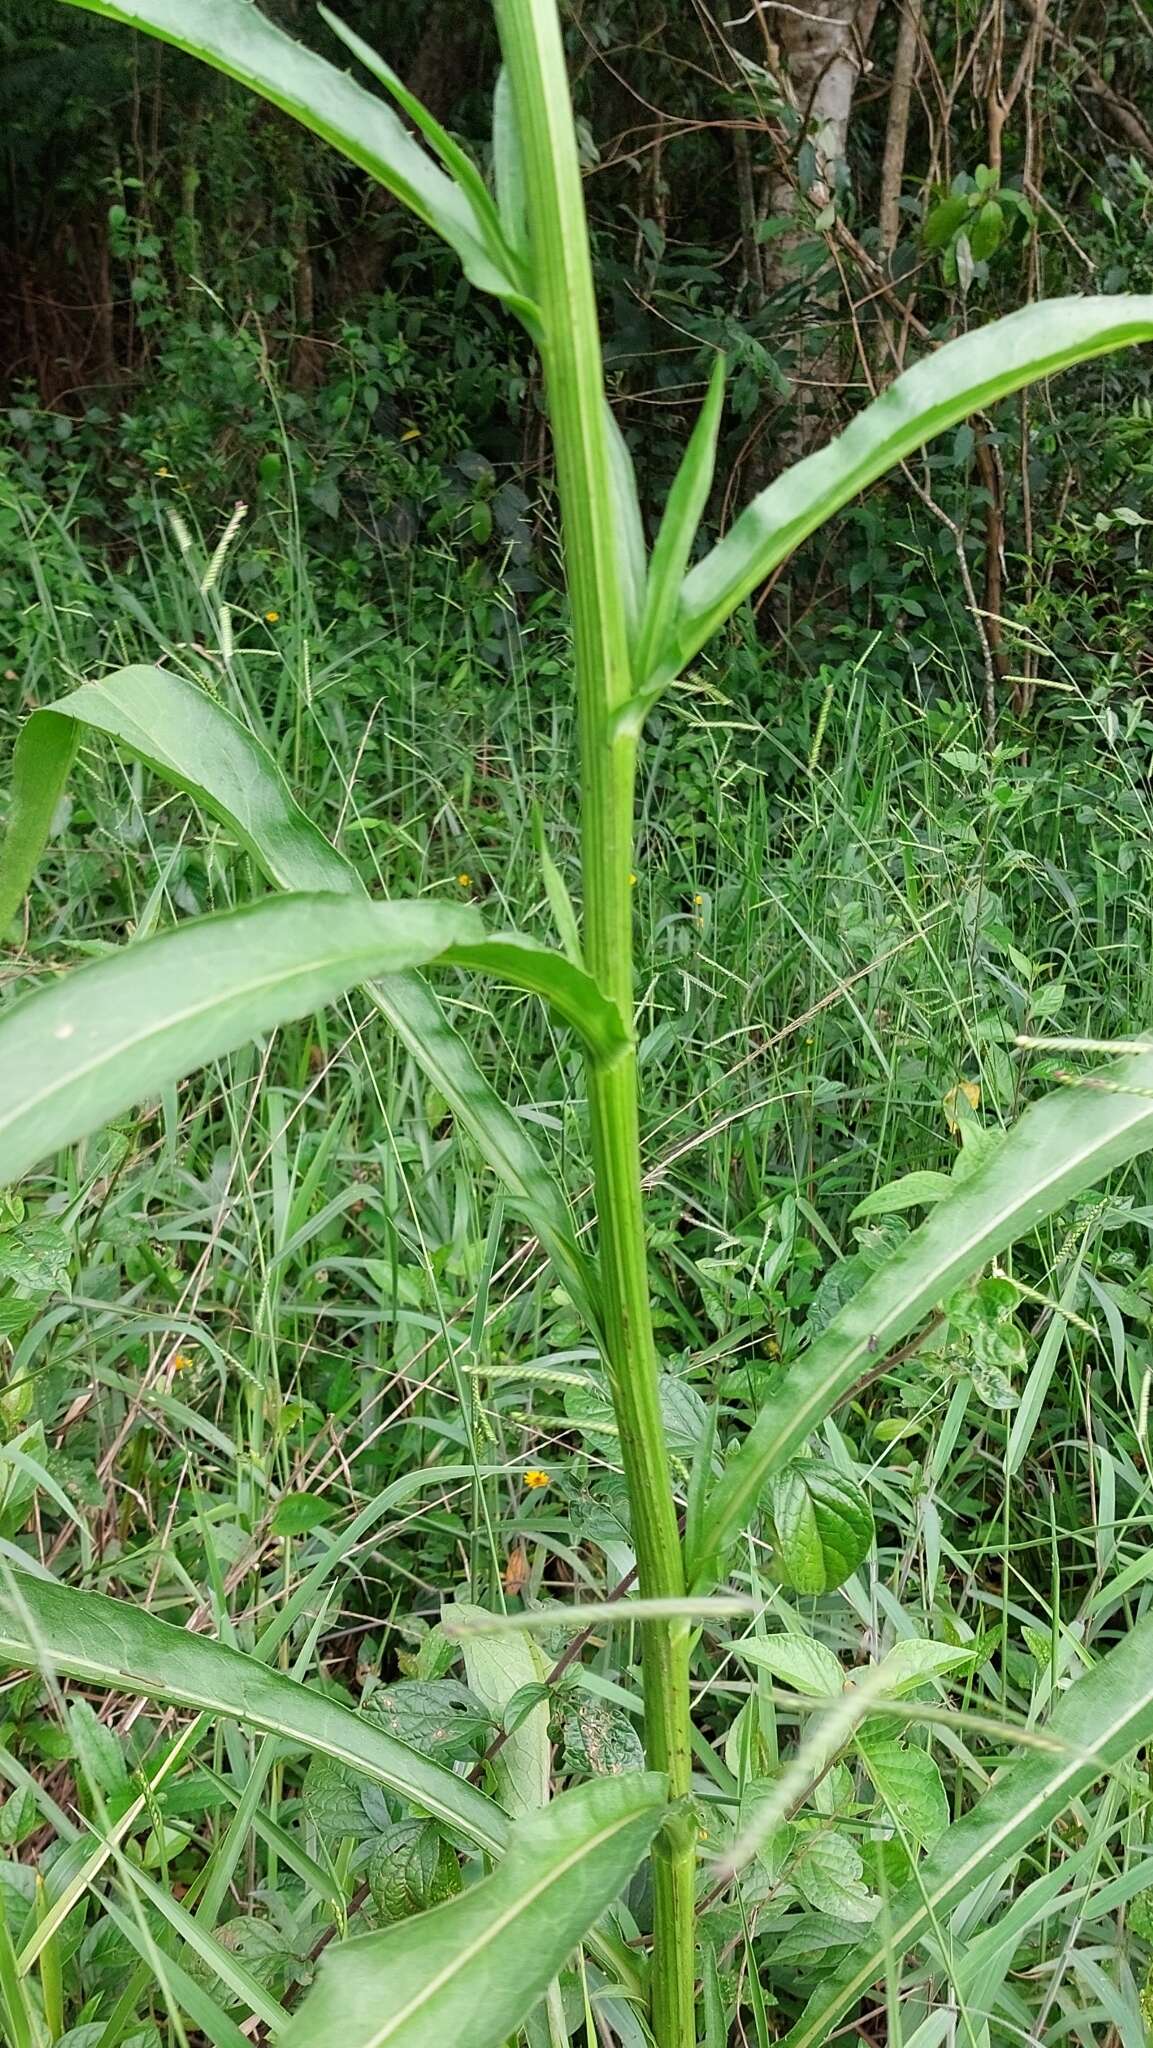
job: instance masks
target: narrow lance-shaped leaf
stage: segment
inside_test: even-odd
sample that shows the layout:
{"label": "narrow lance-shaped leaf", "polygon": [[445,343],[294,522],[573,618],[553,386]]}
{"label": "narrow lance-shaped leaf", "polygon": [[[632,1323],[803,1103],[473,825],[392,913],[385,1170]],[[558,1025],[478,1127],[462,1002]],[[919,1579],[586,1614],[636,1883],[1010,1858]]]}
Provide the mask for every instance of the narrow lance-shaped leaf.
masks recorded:
{"label": "narrow lance-shaped leaf", "polygon": [[356,1769],[456,1829],[491,1854],[501,1851],[509,1833],[505,1816],[479,1791],[446,1769],[422,1757],[349,1708],[238,1651],[155,1618],[133,1605],[21,1574],[9,1574],[0,1585],[0,1662],[46,1669],[118,1691],[222,1715],[318,1751]]}
{"label": "narrow lance-shaped leaf", "polygon": [[781,2048],[819,2048],[843,2014],[917,1941],[942,1929],[947,1914],[1042,1834],[1071,1802],[1085,1793],[1099,1776],[1153,1736],[1153,1618],[1147,1617],[1066,1693],[1055,1710],[1046,1732],[1067,1746],[1063,1753],[1036,1752],[1004,1772],[966,1814],[954,1823],[863,1942],[818,1990],[800,2021],[785,2038]]}
{"label": "narrow lance-shaped leaf", "polygon": [[72,4],[161,38],[250,87],[329,142],[386,187],[455,250],[470,281],[523,311],[526,307],[520,277],[510,277],[490,243],[488,220],[480,216],[470,194],[427,155],[390,107],[320,55],[292,39],[250,0],[97,0],[69,0]]}
{"label": "narrow lance-shaped leaf", "polygon": [[246,908],[190,922],[81,968],[22,999],[0,1016],[0,1185],[18,1178],[38,1161],[201,1065],[286,1022],[312,1013],[378,970],[411,968],[481,935],[480,919],[466,907],[413,902],[379,903],[355,896],[326,893],[269,898]]}
{"label": "narrow lance-shaped leaf", "polygon": [[17,740],[13,758],[13,788],[0,860],[0,934],[4,931],[18,911],[37,864],[76,751],[78,728],[71,719],[44,712],[35,714],[23,728]]}
{"label": "narrow lance-shaped leaf", "polygon": [[[462,1639],[468,1685],[507,1737],[491,1764],[498,1801],[514,1819],[521,1819],[550,1803],[551,1759],[548,1700],[544,1696],[509,1729],[504,1718],[511,1701],[528,1688],[543,1690],[550,1666],[541,1648],[521,1634],[480,1635],[465,1633]],[[485,1612],[462,1602],[445,1611],[452,1622],[489,1619]]]}
{"label": "narrow lance-shaped leaf", "polygon": [[640,626],[646,579],[646,552],[643,523],[632,455],[610,405],[605,403],[603,413],[617,550],[618,570],[630,634],[635,636]]}
{"label": "narrow lance-shaped leaf", "polygon": [[523,160],[514,104],[507,69],[501,65],[494,94],[492,128],[493,175],[497,204],[503,232],[512,249],[523,257],[527,253],[529,238]]}
{"label": "narrow lance-shaped leaf", "polygon": [[280,2048],[393,2048],[501,2048],[531,2010],[600,1913],[615,1899],[642,1858],[667,1811],[663,1776],[638,1773],[594,1781],[568,1792],[512,1831],[506,1853],[495,1873],[453,1900],[382,1932],[358,1937],[327,1953],[318,1981],[281,2039]]}
{"label": "narrow lance-shaped leaf", "polygon": [[867,486],[935,435],[1027,384],[1110,350],[1153,338],[1153,296],[1117,295],[1040,302],[952,341],[903,374],[828,445],[799,462],[754,499],[723,538],[684,580],[667,673],[677,674],[743,600],[803,540]]}
{"label": "narrow lance-shaped leaf", "polygon": [[[474,161],[380,55],[328,8],[321,4],[317,11],[336,36],[394,98],[439,157],[448,175],[470,201],[478,224],[500,270],[515,278],[521,268],[521,257],[505,237],[497,207]],[[522,310],[533,316],[536,312],[527,302]]]}
{"label": "narrow lance-shaped leaf", "polygon": [[495,934],[452,947],[445,953],[445,961],[486,974],[510,985],[531,991],[541,997],[575,1030],[596,1057],[606,1061],[627,1049],[630,1041],[617,1006],[599,988],[587,971],[559,953],[517,934]]}
{"label": "narrow lance-shaped leaf", "polygon": [[[234,834],[268,878],[284,890],[340,890],[366,896],[358,876],[296,802],[269,753],[247,728],[198,687],[164,670],[134,665],[77,691],[29,719],[15,748],[9,830],[0,849],[0,929],[13,914],[28,886],[47,839],[78,729],[100,730],[145,762]],[[365,991],[472,1138],[548,1251],[565,1286],[594,1333],[599,1328],[596,1278],[578,1246],[565,1197],[522,1123],[484,1078],[468,1046],[449,1024],[433,991],[416,976],[379,978]]]}
{"label": "narrow lance-shaped leaf", "polygon": [[666,645],[677,613],[682,583],[712,484],[725,387],[725,358],[718,355],[713,366],[707,393],[670,491],[650,561],[643,618],[636,653],[636,681],[641,692],[660,680]]}
{"label": "narrow lance-shaped leaf", "polygon": [[752,1514],[766,1480],[783,1466],[850,1389],[858,1376],[910,1333],[950,1290],[1068,1201],[1153,1144],[1153,1055],[1138,1055],[1085,1078],[1084,1085],[1065,1087],[1031,1106],[991,1153],[985,1165],[934,1208],[928,1219],[874,1273],[813,1344],[787,1368],[722,1477],[711,1500],[694,1572],[701,1575]]}

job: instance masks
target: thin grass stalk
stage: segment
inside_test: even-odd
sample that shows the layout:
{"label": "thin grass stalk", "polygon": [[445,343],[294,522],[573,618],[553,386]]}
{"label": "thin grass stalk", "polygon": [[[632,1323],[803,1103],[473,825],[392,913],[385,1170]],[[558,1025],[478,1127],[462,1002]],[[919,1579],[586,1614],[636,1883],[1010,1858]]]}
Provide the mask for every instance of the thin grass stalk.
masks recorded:
{"label": "thin grass stalk", "polygon": [[[523,150],[547,396],[554,443],[573,631],[581,751],[584,944],[587,967],[627,1020],[630,1046],[610,1059],[589,1059],[588,1078],[608,1366],[630,1502],[640,1590],[645,1597],[682,1597],[684,1572],[660,1403],[644,1231],[634,1030],[631,873],[637,740],[616,717],[634,691],[624,592],[619,566],[604,413],[602,360],[578,153],[556,0],[497,0],[497,12]],[[651,2020],[659,2048],[694,2048],[694,1827],[683,1810],[665,1828],[655,1850]],[[683,1620],[646,1623],[643,1644],[646,1751],[650,1767],[667,1772],[673,1799],[684,1798],[690,1783],[688,1630]]]}

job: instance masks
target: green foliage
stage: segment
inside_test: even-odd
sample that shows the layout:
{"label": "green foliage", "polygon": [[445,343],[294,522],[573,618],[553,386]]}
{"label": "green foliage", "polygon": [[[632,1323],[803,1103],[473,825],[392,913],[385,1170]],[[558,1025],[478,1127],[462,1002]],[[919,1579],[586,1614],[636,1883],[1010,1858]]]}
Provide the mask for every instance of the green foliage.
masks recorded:
{"label": "green foliage", "polygon": [[[1071,1051],[1147,1025],[1147,809],[1134,768],[1148,721],[1101,696],[1069,708],[1062,751],[979,744],[951,698],[894,714],[881,693],[920,619],[947,630],[940,564],[965,548],[947,513],[935,555],[915,524],[890,568],[891,506],[850,513],[852,596],[875,581],[875,651],[838,661],[829,624],[814,685],[757,722],[765,666],[742,597],[866,481],[952,423],[923,507],[980,452],[967,415],[1051,368],[1150,332],[1148,302],[1053,301],[929,353],[829,447],[777,479],[709,550],[724,352],[739,421],[775,362],[753,327],[687,322],[716,371],[684,464],[631,445],[604,404],[580,173],[592,142],[567,122],[564,53],[553,6],[500,7],[509,67],[495,99],[492,198],[477,160],[351,31],[329,24],[412,119],[431,155],[375,99],[237,0],[205,0],[209,57],[283,103],[317,86],[307,117],[415,207],[540,341],[557,456],[581,734],[581,922],[558,772],[568,631],[526,538],[528,504],[451,425],[408,491],[413,333],[347,336],[346,368],[284,432],[262,339],[164,318],[167,252],[121,174],[107,224],[142,335],[166,333],[175,383],[152,420],[85,418],[75,438],[24,406],[3,515],[37,567],[37,604],[4,598],[32,696],[59,655],[82,672],[106,623],[133,664],[34,713],[19,742],[0,889],[20,998],[1,1019],[0,1158],[13,1175],[45,1160],[36,1190],[0,1216],[1,1543],[5,1657],[142,1703],[114,1732],[84,1698],[50,1721],[34,1679],[4,1695],[5,1845],[55,1831],[43,1895],[0,1863],[0,1996],[14,2041],[90,2028],[118,2048],[150,2009],[234,2048],[256,2022],[284,2041],[622,2040],[770,2039],[769,1999],[812,2048],[916,1948],[919,1998],[1017,2037],[1048,2025],[1055,1898],[1076,1930],[1060,1951],[1126,2039],[1137,2009],[1076,1938],[1091,1904],[1116,1915],[1116,1981],[1129,1983],[1122,1908],[1142,1890],[1147,1789],[1128,1758],[1151,1733],[1143,1526],[1152,1313],[1142,1197],[1085,1195],[1148,1148],[1149,1046],[1073,1082],[1030,1038],[1102,1018]],[[39,477],[53,500],[107,438],[160,470],[177,429],[192,466],[259,486],[258,525],[201,545],[178,516],[172,586],[138,556],[98,585],[56,513],[27,540]],[[364,597],[364,533],[306,589],[306,544],[344,524],[346,462],[371,443],[357,504],[383,479],[424,528],[387,611]],[[951,286],[990,288],[1030,209],[984,172],[921,228]],[[624,1591],[615,1625],[543,1650],[492,1610],[584,1585]],[[690,1579],[731,1572],[753,1609],[738,1691],[718,1664],[713,1608],[684,1602]],[[725,702],[699,717],[687,687],[658,707],[659,689],[727,622]],[[489,1608],[484,1634],[436,1626],[429,1599],[460,1582]],[[642,1178],[637,1053],[650,1103],[677,1126]],[[159,1105],[72,1158],[45,1156],[142,1096]],[[386,1926],[342,1944],[304,1995],[314,1960],[357,1910]],[[475,695],[476,650],[518,686],[495,708]],[[477,331],[443,286],[432,302],[442,344]],[[786,254],[796,276],[816,277],[830,215]],[[646,564],[645,483],[665,471],[665,516]],[[108,6],[187,42],[186,11]],[[46,1789],[58,1764],[74,1770],[82,1830]],[[1064,1351],[1082,1380],[1051,1419],[1045,1399]],[[66,1553],[68,1574],[119,1587],[118,1602],[39,1575]],[[551,913],[564,955],[501,927],[530,923]],[[443,616],[429,563],[466,555]],[[586,1160],[597,1203],[594,1249],[577,1226]],[[634,1005],[632,908],[646,926],[646,979]],[[1122,504],[1102,529],[1140,538],[1143,515]],[[369,977],[351,1018],[318,1007]],[[486,341],[469,402],[500,377]],[[197,1711],[177,1740],[152,1703]],[[636,744],[651,713],[636,836]],[[444,1002],[406,969],[439,963]],[[793,120],[805,185],[816,154]],[[253,901],[253,871],[286,895]]]}
{"label": "green foliage", "polygon": [[598,1779],[565,1795],[514,1832],[497,1870],[467,1893],[378,1934],[358,1936],[322,1969],[320,1980],[283,2037],[288,2048],[340,2036],[358,2048],[394,2043],[405,2048],[448,2038],[474,2048],[497,2048],[539,1997],[579,1939],[628,1880],[661,1822],[663,1785],[653,1774],[633,1773],[628,1779]]}

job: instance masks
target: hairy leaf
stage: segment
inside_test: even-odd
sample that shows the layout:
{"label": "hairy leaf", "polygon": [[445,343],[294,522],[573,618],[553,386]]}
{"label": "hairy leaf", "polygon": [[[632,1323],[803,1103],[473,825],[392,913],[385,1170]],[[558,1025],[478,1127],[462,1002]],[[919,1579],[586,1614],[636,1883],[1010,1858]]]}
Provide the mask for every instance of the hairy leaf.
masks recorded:
{"label": "hairy leaf", "polygon": [[783,1576],[802,1595],[817,1595],[843,1584],[870,1551],[874,1538],[873,1516],[868,1500],[860,1486],[835,1468],[812,1459],[796,1459],[772,1478],[770,1489],[773,1522],[777,1539],[777,1562]]}

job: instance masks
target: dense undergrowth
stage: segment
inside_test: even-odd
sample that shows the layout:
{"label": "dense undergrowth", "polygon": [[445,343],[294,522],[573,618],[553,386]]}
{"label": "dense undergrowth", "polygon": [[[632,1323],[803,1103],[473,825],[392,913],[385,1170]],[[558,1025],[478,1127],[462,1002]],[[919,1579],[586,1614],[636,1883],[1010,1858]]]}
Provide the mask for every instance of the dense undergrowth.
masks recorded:
{"label": "dense undergrowth", "polygon": [[[385,1031],[355,1004],[181,1087],[9,1201],[1,1239],[7,1360],[4,1544],[177,1620],[225,1625],[244,1644],[362,1510],[396,1484],[397,1504],[340,1558],[307,1663],[342,1693],[369,1701],[399,1677],[464,1678],[435,1618],[454,1589],[487,1606],[606,1592],[628,1567],[627,1520],[605,1387],[577,1324],[439,1102]],[[904,1227],[920,1188],[877,1193],[909,1174],[939,1171],[1024,1102],[1062,1061],[1015,1038],[1139,1033],[1152,1010],[1150,718],[1104,663],[1052,664],[1042,721],[985,753],[972,700],[889,687],[869,669],[875,635],[841,626],[844,654],[783,691],[771,726],[758,712],[769,654],[750,628],[658,717],[646,775],[636,869],[654,1286],[674,1449],[688,1473],[707,1393],[740,1411]],[[189,493],[147,506],[124,554],[95,564],[79,503],[38,499],[17,461],[8,470],[13,697],[43,702],[108,659],[160,658],[250,722],[344,850],[387,891],[536,908],[530,926],[549,934],[537,834],[573,878],[557,762],[571,758],[563,623],[543,559],[530,594],[490,567],[461,600],[448,544],[427,543],[387,561],[379,582],[302,544],[286,505],[254,506],[203,590],[223,517],[193,537]],[[790,1600],[791,1623],[857,1660],[898,1631],[974,1648],[953,1703],[971,1715],[1029,1722],[1142,1597],[1147,1558],[1152,1294],[1147,1176],[1135,1168],[1112,1197],[1084,1201],[1013,1259],[1010,1286],[865,1382],[825,1438],[829,1457],[866,1484],[879,1526],[876,1558],[838,1594]],[[207,1881],[221,1941],[278,1996],[305,1981],[334,1911],[409,1824],[264,1750],[261,1827],[231,1824],[254,1760],[243,1737],[217,1738],[192,1771],[152,1795],[129,1856],[196,1901]],[[5,978],[5,996],[112,942],[246,894],[245,860],[142,773],[89,750]],[[1025,1912],[996,2038],[1133,2039],[1145,1949],[1146,1797],[1138,1768],[1058,1831],[1016,1882],[1039,1884],[1035,1922]],[[717,1904],[704,1918],[722,1989],[748,2001],[751,1959],[771,1944],[775,1982],[799,1997],[858,1924],[895,1851],[871,1780],[839,1768],[800,1814],[756,1909]],[[163,1731],[149,1715],[57,1705],[30,1679],[5,1689],[4,1894],[14,1926],[33,1905],[31,1845],[47,1879],[64,1842],[37,1786],[120,1812]],[[529,1002],[498,1016],[464,983],[452,997],[487,1065],[581,1191],[589,1175],[570,1053]],[[794,1717],[730,1660],[698,1703],[705,1826],[723,1842],[742,1780],[769,1770]],[[636,1672],[611,1634],[551,1695],[558,1773],[635,1753]],[[66,2014],[96,2013],[101,2041],[126,1962],[122,1935],[93,1907],[70,1920],[60,1954]],[[929,1742],[954,1805],[983,1783],[998,1742],[961,1714]],[[440,1851],[405,1835],[402,1878],[376,1884],[378,1912],[437,1896]],[[744,1568],[770,1617],[783,1611],[767,1553]],[[908,1810],[929,1837],[938,1823],[935,1774]],[[162,1996],[137,1977],[132,2025]]]}
{"label": "dense undergrowth", "polygon": [[[923,1208],[931,1182],[1078,1060],[1032,1040],[1141,1037],[1153,1016],[1153,725],[1143,675],[1149,618],[1147,370],[1085,372],[1035,431],[1038,533],[1008,649],[1037,690],[1028,719],[1005,701],[989,748],[974,620],[957,587],[954,532],[902,486],[849,513],[836,554],[800,558],[774,608],[701,658],[651,722],[635,864],[653,1285],[671,1446],[686,1487],[708,1396],[738,1418]],[[437,1619],[454,1594],[490,1609],[605,1595],[633,1561],[607,1387],[568,1302],[438,1098],[380,1023],[357,1000],[172,1090],[0,1207],[0,1552],[249,1647],[325,1559],[284,1664],[460,1764],[532,1710],[564,1643],[511,1653],[491,1695]],[[262,736],[311,812],[377,890],[483,904],[493,921],[553,934],[541,845],[575,889],[573,741],[551,495],[537,468],[530,367],[473,304],[429,291],[413,306],[385,293],[333,342],[329,369],[303,394],[280,375],[255,324],[205,300],[164,320],[145,386],[68,411],[15,391],[0,457],[0,647],[5,741],[24,712],[108,667],[147,659],[193,679]],[[862,1383],[822,1435],[823,1456],[868,1490],[877,1548],[838,1592],[785,1591],[768,1545],[752,1546],[734,1574],[767,1625],[833,1649],[847,1672],[908,1636],[958,1653],[902,1726],[819,1774],[738,1897],[702,1888],[706,2048],[775,2038],[928,1842],[985,1787],[1001,1753],[1145,1606],[1149,1566],[1153,1191],[1146,1164],[1056,1218]],[[0,1973],[40,1920],[112,1821],[119,1891],[87,1890],[24,1979],[32,2026],[70,2048],[166,2048],[296,2000],[333,1930],[413,1912],[459,1881],[442,1838],[344,1770],[222,1725],[171,1759],[172,1717],[20,1677],[0,1689]],[[1153,1937],[1153,1818],[1146,1760],[1117,1771],[951,1924],[952,2006],[928,2009],[916,1974],[860,2025],[865,2041],[1142,2048]],[[1,980],[4,1000],[114,943],[251,894],[247,859],[142,770],[88,745]],[[707,1629],[696,1668],[701,1839],[721,1850],[798,1739],[822,1665],[740,1661],[729,1625]],[[446,991],[486,1069],[551,1154],[585,1221],[590,1167],[575,1053],[528,999],[499,1007],[462,975]],[[554,1781],[636,1765],[639,1684],[632,1636],[605,1630],[548,1685]],[[923,474],[954,516],[973,505],[968,446],[952,445]],[[644,2036],[620,2004],[600,2017],[626,2043]],[[1071,447],[1086,487],[1071,504],[1063,483]],[[642,1944],[651,1908],[641,1888],[629,1901]]]}

